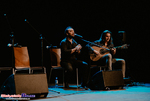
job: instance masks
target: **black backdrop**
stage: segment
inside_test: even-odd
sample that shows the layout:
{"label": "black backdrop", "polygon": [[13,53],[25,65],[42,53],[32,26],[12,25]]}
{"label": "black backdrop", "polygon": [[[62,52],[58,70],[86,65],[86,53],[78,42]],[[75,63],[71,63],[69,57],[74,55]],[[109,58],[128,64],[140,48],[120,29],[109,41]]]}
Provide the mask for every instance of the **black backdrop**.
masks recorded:
{"label": "black backdrop", "polygon": [[[100,35],[102,31],[108,29],[113,33],[114,42],[117,44],[118,43],[114,41],[118,39],[118,31],[122,30],[126,32],[127,39],[126,43],[130,44],[129,48],[126,55],[126,59],[129,70],[136,80],[148,82],[149,70],[149,43],[149,30],[148,32],[150,20],[149,11],[150,11],[149,7],[148,2],[141,1],[141,2],[136,1],[132,2],[125,1],[111,1],[107,0],[103,1],[70,1],[66,2],[62,1],[38,0],[26,1],[28,0],[1,0],[0,3],[0,47],[1,47],[0,51],[1,57],[0,66],[11,66],[11,49],[7,47],[7,43],[11,43],[10,37],[11,31],[8,23],[4,14],[6,14],[11,27],[15,37],[15,43],[18,43],[23,46],[28,46],[31,62],[31,66],[41,65],[41,55],[39,34],[26,22],[23,20],[27,19],[32,26],[40,33],[42,34],[49,43],[44,41],[44,65],[46,66],[49,62],[47,58],[47,49],[45,49],[45,46],[52,44],[53,45],[59,46],[60,41],[64,38],[64,29],[68,26],[72,26],[75,30],[75,32],[83,36],[85,40],[93,41],[99,39]],[[82,44],[82,42],[79,43]]]}

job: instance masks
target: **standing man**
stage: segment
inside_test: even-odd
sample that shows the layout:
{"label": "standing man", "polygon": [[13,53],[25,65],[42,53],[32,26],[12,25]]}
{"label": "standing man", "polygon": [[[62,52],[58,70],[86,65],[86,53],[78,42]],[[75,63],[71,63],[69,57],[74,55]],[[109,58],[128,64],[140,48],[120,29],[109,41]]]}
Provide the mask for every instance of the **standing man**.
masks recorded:
{"label": "standing man", "polygon": [[123,59],[116,58],[112,58],[113,54],[114,56],[116,52],[116,48],[114,48],[113,39],[110,31],[108,30],[104,30],[101,35],[100,39],[95,41],[94,43],[96,44],[104,47],[110,49],[110,52],[106,54],[102,55],[103,54],[99,54],[101,53],[95,49],[92,48],[93,45],[86,45],[91,48],[89,48],[90,50],[90,52],[96,54],[98,56],[102,56],[98,61],[97,59],[96,63],[101,63],[102,61],[106,61],[106,62],[108,69],[108,70],[112,70],[112,61],[113,63],[118,62],[120,62],[122,66],[122,69],[123,77],[125,77],[125,60]]}
{"label": "standing man", "polygon": [[74,69],[77,68],[81,68],[82,72],[82,82],[81,86],[84,88],[88,87],[87,86],[87,84],[89,76],[89,69],[87,63],[83,61],[77,59],[77,55],[80,55],[80,52],[82,48],[82,46],[76,42],[73,38],[75,35],[74,29],[73,28],[69,26],[69,28],[68,26],[65,30],[66,37],[62,40],[60,44],[61,50],[61,66],[66,70],[65,75],[65,88],[68,88],[69,87],[68,82],[71,78],[71,75]]}

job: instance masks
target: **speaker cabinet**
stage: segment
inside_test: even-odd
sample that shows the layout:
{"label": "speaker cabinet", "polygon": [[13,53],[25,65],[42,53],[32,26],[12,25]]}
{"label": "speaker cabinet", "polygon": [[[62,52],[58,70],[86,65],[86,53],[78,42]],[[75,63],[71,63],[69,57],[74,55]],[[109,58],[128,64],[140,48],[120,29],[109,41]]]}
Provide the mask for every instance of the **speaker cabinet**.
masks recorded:
{"label": "speaker cabinet", "polygon": [[6,79],[1,88],[0,93],[3,94],[18,94],[22,95],[20,94],[25,93],[29,95],[29,94],[31,95],[35,95],[37,97],[46,97],[48,93],[48,86],[46,74],[17,74],[13,75],[13,74],[11,75]]}
{"label": "speaker cabinet", "polygon": [[107,88],[109,88],[114,89],[112,88],[116,89],[114,88],[119,88],[124,86],[123,75],[122,76],[122,71],[100,71],[96,73],[95,73],[89,81],[88,86],[91,90],[103,90]]}

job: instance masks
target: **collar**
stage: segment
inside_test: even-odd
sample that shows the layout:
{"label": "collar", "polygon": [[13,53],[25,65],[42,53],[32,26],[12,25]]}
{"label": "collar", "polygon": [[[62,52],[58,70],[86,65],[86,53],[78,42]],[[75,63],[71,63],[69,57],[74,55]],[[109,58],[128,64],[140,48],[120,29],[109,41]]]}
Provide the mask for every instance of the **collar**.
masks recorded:
{"label": "collar", "polygon": [[[76,43],[76,41],[72,38],[72,45],[74,43]],[[66,42],[67,42],[71,43],[67,38],[66,36]]]}

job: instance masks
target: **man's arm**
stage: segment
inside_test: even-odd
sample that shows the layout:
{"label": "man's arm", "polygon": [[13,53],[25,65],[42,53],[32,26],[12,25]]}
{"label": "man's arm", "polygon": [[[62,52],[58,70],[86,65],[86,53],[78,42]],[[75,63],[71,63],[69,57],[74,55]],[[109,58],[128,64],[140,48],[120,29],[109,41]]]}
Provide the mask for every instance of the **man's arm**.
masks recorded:
{"label": "man's arm", "polygon": [[75,51],[78,53],[82,52],[80,51],[82,47],[79,43],[75,48],[77,49]]}
{"label": "man's arm", "polygon": [[72,49],[71,51],[71,49],[67,49],[67,46],[65,42],[62,42],[60,46],[61,46],[61,50],[64,52],[66,53],[64,54],[71,54]]}
{"label": "man's arm", "polygon": [[[88,44],[86,45],[87,49],[88,47],[89,53],[94,53],[98,55],[99,54],[100,54],[98,51],[93,49],[92,46],[94,45]],[[96,44],[97,44],[97,43],[96,42]]]}
{"label": "man's arm", "polygon": [[65,42],[63,42],[62,41],[61,46],[62,51],[63,51],[67,54],[71,54],[77,51],[78,53],[82,47],[80,44],[75,47],[76,48],[71,49],[67,49],[67,46]]}

